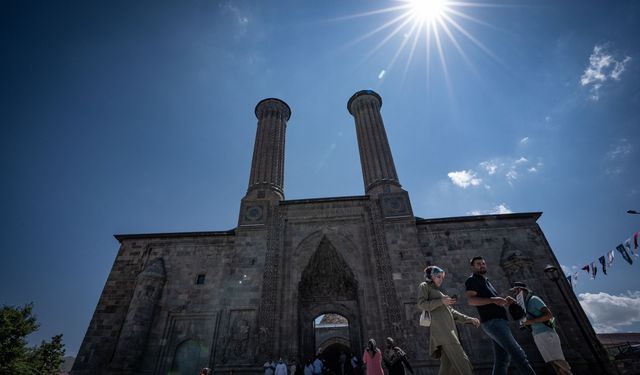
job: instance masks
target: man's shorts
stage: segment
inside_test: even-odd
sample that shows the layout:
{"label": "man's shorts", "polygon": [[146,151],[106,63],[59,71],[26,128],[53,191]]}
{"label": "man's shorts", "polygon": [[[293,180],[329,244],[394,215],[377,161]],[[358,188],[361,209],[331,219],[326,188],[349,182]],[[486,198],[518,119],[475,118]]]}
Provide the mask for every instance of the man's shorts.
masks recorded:
{"label": "man's shorts", "polygon": [[562,350],[560,341],[559,337],[555,331],[548,331],[533,335],[534,342],[535,342],[538,349],[545,362],[549,362],[557,360],[565,360]]}

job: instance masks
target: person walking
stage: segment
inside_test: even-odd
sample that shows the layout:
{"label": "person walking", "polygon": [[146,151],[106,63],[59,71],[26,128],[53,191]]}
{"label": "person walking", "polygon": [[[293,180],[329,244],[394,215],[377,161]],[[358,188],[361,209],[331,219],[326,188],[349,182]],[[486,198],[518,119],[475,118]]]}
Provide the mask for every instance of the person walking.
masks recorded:
{"label": "person walking", "polygon": [[431,317],[429,348],[431,357],[440,359],[440,369],[439,374],[449,374],[472,375],[471,363],[460,342],[455,323],[456,321],[478,327],[480,323],[478,319],[466,315],[459,312],[452,307],[457,301],[456,296],[451,297],[442,291],[442,286],[445,276],[445,271],[438,266],[429,266],[424,270],[426,281],[419,285],[419,294],[417,302],[419,308],[429,313]]}
{"label": "person walking", "polygon": [[465,282],[468,304],[476,307],[480,316],[481,327],[485,334],[491,339],[494,356],[494,362],[492,375],[507,375],[508,368],[512,357],[515,364],[524,375],[535,375],[535,372],[531,366],[524,351],[512,335],[508,323],[507,313],[504,307],[516,302],[511,296],[502,298],[486,276],[487,268],[485,260],[480,255],[470,259],[470,266],[473,273]]}
{"label": "person walking", "polygon": [[384,372],[382,368],[382,354],[380,350],[376,347],[376,342],[372,337],[368,342],[367,347],[364,352],[362,360],[364,367],[364,375],[384,375]]}
{"label": "person walking", "polygon": [[517,301],[523,300],[523,307],[526,313],[525,319],[522,323],[523,326],[528,328],[531,332],[535,343],[541,355],[546,363],[551,365],[555,372],[560,375],[571,375],[571,370],[570,365],[565,359],[562,349],[559,337],[555,329],[555,319],[552,313],[541,298],[533,294],[532,290],[528,288],[527,284],[523,282],[515,282],[511,289]]}
{"label": "person walking", "polygon": [[400,347],[395,345],[393,338],[387,336],[386,341],[386,349],[383,356],[383,360],[385,364],[389,371],[388,372],[389,375],[405,375],[405,366],[412,375],[414,372],[410,364],[407,359],[406,354]]}

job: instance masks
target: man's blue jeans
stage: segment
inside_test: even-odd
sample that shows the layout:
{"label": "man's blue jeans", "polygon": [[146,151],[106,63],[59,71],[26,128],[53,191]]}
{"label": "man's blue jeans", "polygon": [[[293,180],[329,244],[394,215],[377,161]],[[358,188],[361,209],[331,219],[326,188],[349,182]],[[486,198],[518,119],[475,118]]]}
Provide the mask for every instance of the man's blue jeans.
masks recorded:
{"label": "man's blue jeans", "polygon": [[492,375],[507,375],[508,367],[512,357],[514,361],[514,364],[518,367],[522,374],[529,375],[535,375],[535,372],[529,363],[525,353],[513,336],[508,325],[507,320],[501,319],[492,319],[481,324],[481,328],[493,342],[494,362]]}

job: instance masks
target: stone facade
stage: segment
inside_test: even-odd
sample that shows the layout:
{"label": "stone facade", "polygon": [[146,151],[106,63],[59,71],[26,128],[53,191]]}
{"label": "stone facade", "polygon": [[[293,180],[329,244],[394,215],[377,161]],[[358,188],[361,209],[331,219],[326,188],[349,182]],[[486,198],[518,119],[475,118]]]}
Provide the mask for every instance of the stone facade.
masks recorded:
{"label": "stone facade", "polygon": [[[311,358],[317,351],[317,338],[361,354],[367,339],[374,338],[380,343],[389,335],[409,353],[413,367],[421,374],[437,374],[438,362],[428,357],[428,328],[418,326],[417,291],[426,264],[438,264],[447,270],[446,291],[459,296],[459,311],[476,316],[475,308],[468,306],[464,297],[464,281],[469,275],[468,259],[481,253],[486,259],[493,284],[505,293],[513,281],[524,281],[547,302],[559,320],[559,333],[568,359],[577,374],[607,373],[606,355],[569,285],[562,278],[557,285],[542,274],[546,265],[560,266],[537,223],[540,212],[421,220],[413,214],[408,193],[401,188],[380,114],[382,99],[372,91],[360,91],[351,98],[347,107],[355,120],[366,195],[302,200],[285,200],[283,187],[285,130],[292,111],[279,99],[265,99],[256,106],[258,125],[248,190],[241,202],[238,225],[233,231],[118,235],[121,246],[75,362],[72,374],[195,374],[200,367],[212,367],[217,371],[261,373],[264,360],[280,357],[295,359]],[[490,373],[492,356],[490,342],[481,331],[470,326],[459,326],[461,340],[478,373]],[[348,319],[348,330],[315,332],[313,320],[324,313],[336,313]],[[547,371],[528,332],[512,329],[539,373]]]}

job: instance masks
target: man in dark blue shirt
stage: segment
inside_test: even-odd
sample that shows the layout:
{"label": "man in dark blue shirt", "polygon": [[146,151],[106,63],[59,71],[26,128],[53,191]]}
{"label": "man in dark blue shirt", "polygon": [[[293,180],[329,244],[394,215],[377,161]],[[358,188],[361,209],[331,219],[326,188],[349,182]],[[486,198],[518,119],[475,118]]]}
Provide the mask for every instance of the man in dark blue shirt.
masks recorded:
{"label": "man in dark blue shirt", "polygon": [[512,356],[516,365],[524,375],[535,375],[524,351],[517,342],[509,329],[506,309],[504,307],[516,301],[511,297],[502,298],[486,277],[487,269],[485,260],[479,256],[471,259],[470,264],[473,273],[465,282],[467,299],[470,306],[476,306],[480,316],[481,328],[493,342],[494,362],[492,375],[507,375],[509,364]]}

